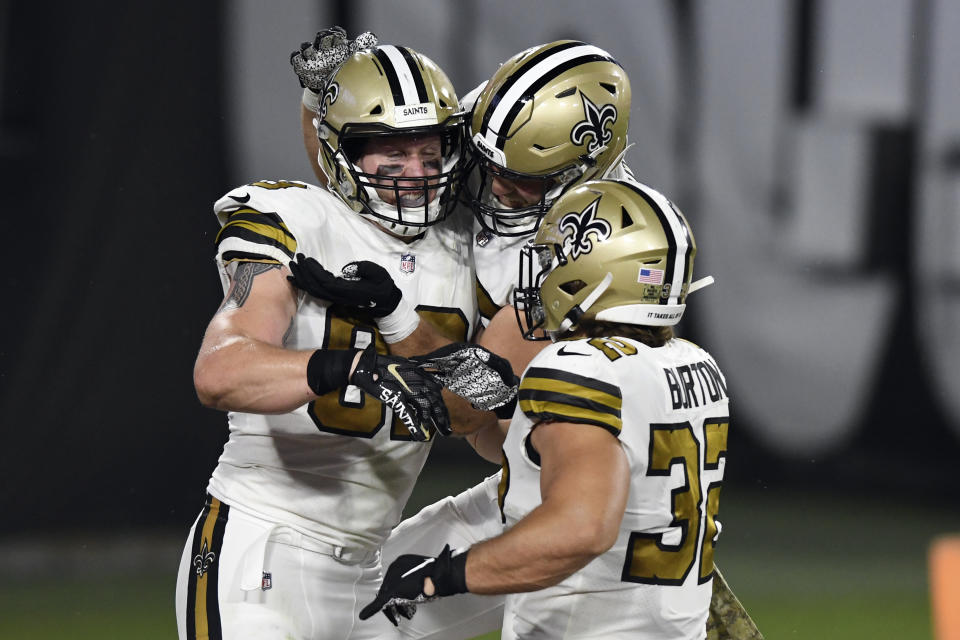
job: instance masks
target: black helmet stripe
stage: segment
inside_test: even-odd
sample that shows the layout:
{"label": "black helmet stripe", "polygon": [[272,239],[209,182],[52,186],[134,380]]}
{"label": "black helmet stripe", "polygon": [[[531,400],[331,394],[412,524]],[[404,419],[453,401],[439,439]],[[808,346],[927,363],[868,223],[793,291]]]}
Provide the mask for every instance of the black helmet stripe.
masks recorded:
{"label": "black helmet stripe", "polygon": [[561,52],[576,46],[584,46],[582,42],[571,41],[543,51],[532,57],[514,71],[503,83],[497,92],[491,99],[487,111],[484,115],[481,131],[487,130],[490,117],[505,94],[520,78],[532,68],[546,59]]}
{"label": "black helmet stripe", "polygon": [[687,221],[667,198],[655,190],[627,180],[617,180],[616,182],[627,187],[641,196],[656,214],[663,229],[668,243],[667,266],[664,276],[664,283],[671,284],[670,297],[660,299],[659,304],[678,305],[690,265],[693,246],[692,238]]}
{"label": "black helmet stripe", "polygon": [[397,47],[410,69],[416,87],[419,103],[426,103],[428,99],[426,88],[421,70],[416,60],[410,50],[405,47]]}
{"label": "black helmet stripe", "polygon": [[[535,93],[554,79],[568,70],[587,63],[596,61],[609,60],[602,56],[596,55],[594,56],[587,56],[571,60],[554,69],[548,74],[543,76],[528,88],[528,94]],[[501,134],[497,136],[497,148],[503,149],[507,139],[507,134],[510,130],[515,120],[519,115],[525,105],[525,101],[519,100],[514,103],[503,120],[503,124],[500,128]]]}
{"label": "black helmet stripe", "polygon": [[422,74],[411,53],[407,48],[390,45],[382,45],[376,49],[376,56],[389,83],[395,105],[421,104],[427,102],[427,94]]}
{"label": "black helmet stripe", "polygon": [[581,65],[597,61],[607,61],[619,64],[604,51],[596,47],[578,42],[572,42],[557,46],[538,55],[526,62],[506,80],[491,99],[482,121],[480,133],[484,135],[488,144],[502,149],[505,143],[505,137],[517,116],[524,106],[523,98],[538,90],[566,71]]}

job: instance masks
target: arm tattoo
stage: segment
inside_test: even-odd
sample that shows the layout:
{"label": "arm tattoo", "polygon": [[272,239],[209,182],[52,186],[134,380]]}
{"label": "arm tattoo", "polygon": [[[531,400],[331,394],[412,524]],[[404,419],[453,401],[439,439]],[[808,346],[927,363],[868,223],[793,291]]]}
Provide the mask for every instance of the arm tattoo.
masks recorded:
{"label": "arm tattoo", "polygon": [[278,264],[244,262],[238,264],[229,290],[226,297],[217,312],[218,313],[228,310],[242,307],[251,292],[254,278],[258,275],[273,269],[278,269],[282,266]]}

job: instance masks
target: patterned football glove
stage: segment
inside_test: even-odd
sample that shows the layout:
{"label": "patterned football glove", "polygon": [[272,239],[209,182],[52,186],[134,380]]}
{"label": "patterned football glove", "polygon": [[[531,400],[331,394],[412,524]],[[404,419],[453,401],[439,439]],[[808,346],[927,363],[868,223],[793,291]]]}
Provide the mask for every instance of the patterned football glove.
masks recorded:
{"label": "patterned football glove", "polygon": [[515,404],[519,379],[513,372],[510,363],[505,359],[477,345],[465,343],[453,343],[424,355],[411,358],[420,364],[426,372],[434,376],[440,384],[455,394],[468,400],[474,408],[481,410],[497,410],[498,416],[502,413],[501,409],[508,408],[510,413],[504,417],[509,419]]}
{"label": "patterned football glove", "polygon": [[313,42],[303,42],[298,50],[291,53],[290,60],[301,86],[318,93],[324,89],[326,81],[335,69],[348,57],[357,51],[377,46],[378,40],[376,35],[371,32],[360,33],[353,41],[349,40],[344,29],[337,25],[317,32]]}
{"label": "patterned football glove", "polygon": [[[394,625],[398,625],[398,615],[410,619],[416,611],[416,605],[435,600],[440,597],[467,592],[465,573],[467,551],[454,556],[448,544],[436,558],[412,554],[400,555],[388,568],[376,598],[362,609],[359,615],[360,620],[366,620],[382,610]],[[434,593],[428,597],[424,592],[425,581],[427,577],[431,578],[434,588]]]}
{"label": "patterned football glove", "polygon": [[376,318],[381,318],[393,312],[401,301],[402,293],[385,269],[375,263],[367,261],[352,262],[343,267],[341,276],[335,276],[321,265],[317,260],[297,254],[295,261],[291,261],[288,265],[293,275],[286,278],[296,286],[314,297],[366,313]]}
{"label": "patterned football glove", "polygon": [[428,441],[435,431],[448,436],[452,431],[449,415],[441,395],[442,389],[430,376],[424,374],[414,361],[378,354],[371,344],[364,351],[349,381],[377,398],[390,407],[416,441]]}

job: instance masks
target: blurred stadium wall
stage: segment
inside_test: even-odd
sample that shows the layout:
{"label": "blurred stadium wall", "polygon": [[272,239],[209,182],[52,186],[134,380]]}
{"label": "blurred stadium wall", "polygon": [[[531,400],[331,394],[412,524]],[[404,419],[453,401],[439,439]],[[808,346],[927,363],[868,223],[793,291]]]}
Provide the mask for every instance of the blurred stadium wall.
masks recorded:
{"label": "blurred stadium wall", "polygon": [[[960,424],[960,95],[959,5],[949,0],[664,0],[543,3],[491,0],[468,3],[437,0],[327,2],[242,0],[194,4],[185,12],[163,3],[92,4],[11,2],[0,5],[0,135],[7,259],[0,343],[1,535],[9,536],[67,528],[188,527],[226,435],[224,415],[199,407],[192,388],[191,368],[203,330],[222,297],[213,261],[213,200],[233,185],[260,178],[311,179],[297,123],[299,89],[287,62],[289,51],[332,22],[421,50],[446,68],[462,95],[494,71],[498,63],[525,47],[566,36],[590,41],[613,52],[632,78],[633,103],[629,162],[639,178],[669,194],[689,217],[699,240],[698,274],[715,276],[718,284],[697,295],[681,333],[711,349],[727,374],[733,400],[729,485],[869,493],[957,507]],[[466,464],[473,460],[467,447],[444,444],[443,457]]]}

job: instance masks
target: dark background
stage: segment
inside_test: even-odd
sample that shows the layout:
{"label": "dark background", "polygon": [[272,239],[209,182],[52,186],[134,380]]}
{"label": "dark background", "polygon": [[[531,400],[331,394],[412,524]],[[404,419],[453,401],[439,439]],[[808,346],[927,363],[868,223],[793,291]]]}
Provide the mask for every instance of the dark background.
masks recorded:
{"label": "dark background", "polygon": [[[187,528],[200,506],[204,489],[227,433],[224,414],[200,407],[192,387],[192,365],[206,324],[223,296],[213,260],[215,225],[212,202],[235,184],[260,176],[240,175],[231,149],[226,112],[225,38],[223,2],[193,3],[180,9],[131,3],[98,4],[10,2],[0,8],[0,159],[3,177],[4,299],[0,337],[0,464],[5,478],[0,489],[0,534],[11,536],[66,529]],[[908,224],[878,225],[879,245],[899,248],[871,255],[872,267],[897,273],[895,316],[855,437],[822,457],[791,457],[770,450],[752,436],[757,426],[732,431],[728,484],[767,490],[808,489],[835,494],[866,494],[956,507],[960,476],[955,472],[960,446],[922,360],[918,337],[925,330],[914,311],[915,292]],[[906,152],[878,156],[900,158],[886,170],[908,197],[913,187],[910,133],[902,134],[892,144],[905,144]],[[442,443],[432,459],[464,466],[475,462],[463,443]],[[357,18],[346,3],[331,3],[326,10],[354,34]],[[696,342],[707,317],[692,304],[683,334]],[[750,420],[737,414],[736,397],[752,392],[732,378],[733,422]],[[897,213],[910,220],[910,198],[902,195]],[[289,38],[293,42],[314,30],[312,26]],[[876,189],[890,189],[890,180],[878,180]]]}

